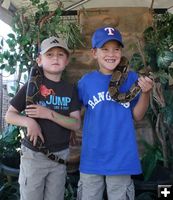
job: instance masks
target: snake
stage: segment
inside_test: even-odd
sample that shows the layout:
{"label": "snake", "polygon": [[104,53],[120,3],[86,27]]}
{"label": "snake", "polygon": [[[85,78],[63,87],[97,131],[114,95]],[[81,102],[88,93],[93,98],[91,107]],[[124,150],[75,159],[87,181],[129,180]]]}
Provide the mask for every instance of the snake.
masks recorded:
{"label": "snake", "polygon": [[[26,101],[26,106],[29,105],[36,104],[38,102],[40,93],[40,87],[42,83],[43,79],[43,69],[40,67],[36,65],[36,66],[31,67],[31,68],[28,79],[26,93],[26,98],[25,103]],[[36,145],[36,147],[42,147],[43,145],[43,144],[40,138],[38,137]],[[27,135],[26,132],[25,135]]]}
{"label": "snake", "polygon": [[[124,56],[122,56],[120,62],[114,70],[112,74],[111,81],[110,79],[108,90],[110,95],[112,99],[116,101],[116,102],[125,103],[132,101],[141,91],[141,89],[139,85],[138,84],[138,80],[135,81],[127,92],[122,93],[120,92],[120,88],[123,83],[126,79],[128,75],[129,64],[129,60]],[[144,73],[140,75],[145,75],[149,76],[150,75]]]}
{"label": "snake", "polygon": [[35,66],[33,67],[31,67],[31,68],[28,81],[26,93],[26,105],[28,105],[35,104],[38,100],[40,92],[40,89],[39,89],[42,83],[43,77],[43,71],[41,67]]}

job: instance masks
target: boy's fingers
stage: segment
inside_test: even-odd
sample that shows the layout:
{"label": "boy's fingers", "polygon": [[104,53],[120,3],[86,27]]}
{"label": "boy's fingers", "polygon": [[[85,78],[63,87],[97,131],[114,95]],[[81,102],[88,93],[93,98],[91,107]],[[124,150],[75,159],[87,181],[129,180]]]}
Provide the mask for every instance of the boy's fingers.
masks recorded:
{"label": "boy's fingers", "polygon": [[34,104],[31,105],[27,105],[26,108],[36,108],[38,106]]}
{"label": "boy's fingers", "polygon": [[150,83],[153,83],[153,80],[151,78],[147,77],[145,77],[145,80]]}
{"label": "boy's fingers", "polygon": [[33,146],[36,146],[37,141],[37,137],[35,137],[33,141]]}
{"label": "boy's fingers", "polygon": [[44,138],[42,134],[39,134],[39,136],[42,142],[44,143]]}
{"label": "boy's fingers", "polygon": [[30,141],[32,142],[33,141],[33,137],[30,135],[28,135]]}

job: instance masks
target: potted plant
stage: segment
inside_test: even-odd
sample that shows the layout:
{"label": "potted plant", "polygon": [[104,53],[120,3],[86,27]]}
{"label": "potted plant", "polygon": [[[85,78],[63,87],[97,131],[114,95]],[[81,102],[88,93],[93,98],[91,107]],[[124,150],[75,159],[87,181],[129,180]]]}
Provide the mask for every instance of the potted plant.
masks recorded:
{"label": "potted plant", "polygon": [[18,127],[17,126],[9,125],[4,131],[1,135],[0,142],[0,168],[1,180],[2,182],[0,186],[0,199],[5,200],[12,199],[16,200],[19,199],[19,196],[17,178],[19,173],[20,155],[19,151],[20,147],[20,131]]}
{"label": "potted plant", "polygon": [[20,139],[20,134],[19,127],[13,125],[9,125],[1,135],[0,142],[0,162],[10,167],[19,168],[19,157]]}

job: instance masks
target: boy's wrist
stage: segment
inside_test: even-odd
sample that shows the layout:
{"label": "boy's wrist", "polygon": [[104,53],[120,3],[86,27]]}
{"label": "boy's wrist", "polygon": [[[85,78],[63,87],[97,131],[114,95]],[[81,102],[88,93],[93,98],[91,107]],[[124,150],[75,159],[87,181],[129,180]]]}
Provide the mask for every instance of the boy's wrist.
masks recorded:
{"label": "boy's wrist", "polygon": [[31,123],[32,124],[34,119],[30,117],[26,116],[26,119],[24,123],[26,128],[27,126],[27,129],[30,125],[31,127]]}
{"label": "boy's wrist", "polygon": [[51,109],[48,115],[48,119],[53,121],[54,115],[54,111],[52,110]]}
{"label": "boy's wrist", "polygon": [[142,90],[142,94],[150,95],[150,93],[152,90],[153,89],[146,91],[143,92]]}
{"label": "boy's wrist", "polygon": [[148,92],[142,92],[141,95],[143,98],[148,99],[150,98],[150,91],[146,91]]}

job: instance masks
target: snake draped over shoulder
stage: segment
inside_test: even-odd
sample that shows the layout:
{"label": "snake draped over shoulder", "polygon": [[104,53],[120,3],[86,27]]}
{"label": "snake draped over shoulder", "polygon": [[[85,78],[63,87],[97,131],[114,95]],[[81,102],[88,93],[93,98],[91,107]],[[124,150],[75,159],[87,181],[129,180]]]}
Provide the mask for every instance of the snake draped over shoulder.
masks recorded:
{"label": "snake draped over shoulder", "polygon": [[41,67],[35,66],[36,67],[32,67],[30,73],[27,87],[26,96],[26,105],[35,104],[37,102],[39,93],[40,93],[39,89],[41,84],[42,84],[43,76],[43,71]]}
{"label": "snake draped over shoulder", "polygon": [[141,92],[141,89],[138,84],[138,80],[130,87],[129,91],[128,91],[124,93],[120,93],[120,88],[123,83],[127,77],[128,73],[129,63],[128,59],[126,57],[122,56],[121,60],[118,66],[114,69],[111,80],[110,79],[109,88],[108,88],[111,98],[117,102],[124,103],[130,102],[132,100]]}

